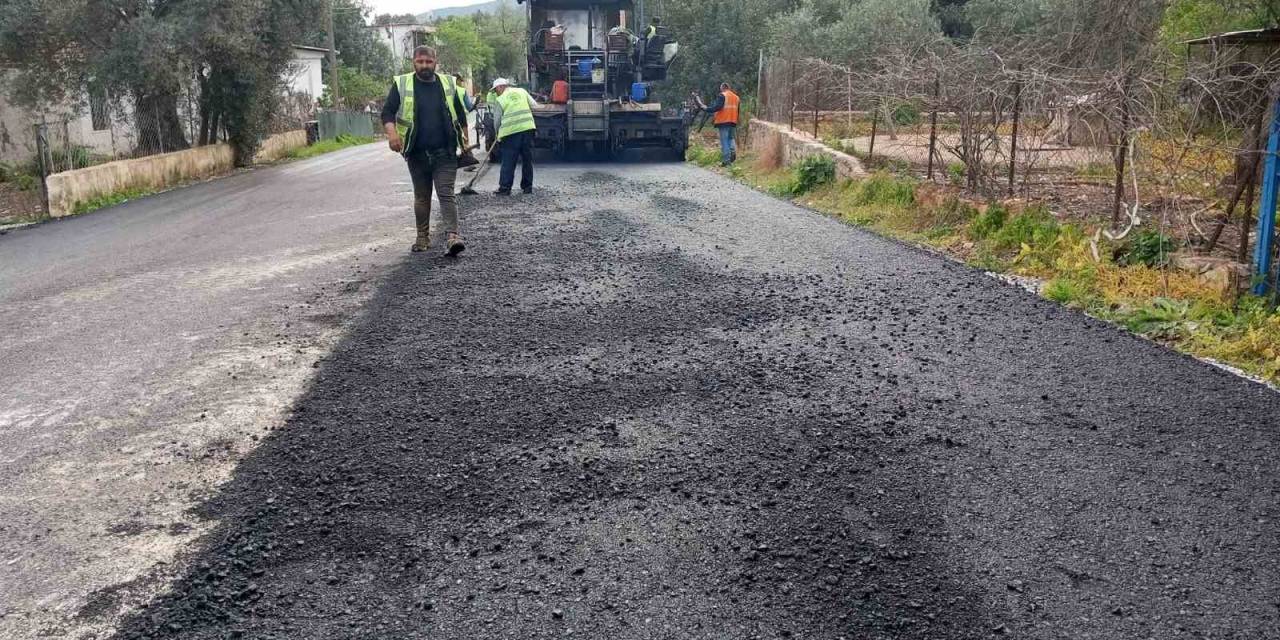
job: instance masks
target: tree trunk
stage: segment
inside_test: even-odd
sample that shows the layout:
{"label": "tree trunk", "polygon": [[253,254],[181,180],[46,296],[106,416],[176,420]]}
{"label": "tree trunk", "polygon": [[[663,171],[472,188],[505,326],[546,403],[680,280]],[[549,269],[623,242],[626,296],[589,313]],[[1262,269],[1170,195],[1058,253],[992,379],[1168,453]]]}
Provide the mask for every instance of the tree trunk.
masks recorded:
{"label": "tree trunk", "polygon": [[1117,134],[1114,157],[1115,181],[1115,186],[1111,226],[1113,230],[1119,228],[1121,211],[1125,192],[1124,182],[1126,166],[1129,131],[1129,109],[1126,95],[1123,99],[1120,127]]}
{"label": "tree trunk", "polygon": [[1236,207],[1247,187],[1251,191],[1258,177],[1269,132],[1266,116],[1271,110],[1268,103],[1261,111],[1257,120],[1242,142],[1243,148],[1236,153],[1235,168],[1236,184],[1231,198],[1223,216],[1217,221],[1204,249],[1206,255],[1212,253],[1225,227],[1232,217]]}
{"label": "tree trunk", "polygon": [[1240,231],[1240,236],[1237,257],[1238,262],[1246,263],[1248,259],[1249,237],[1249,232],[1252,225],[1252,210],[1254,199],[1255,186],[1257,182],[1255,175],[1250,175],[1248,181],[1248,186],[1246,192],[1244,213],[1241,220]]}
{"label": "tree trunk", "polygon": [[178,105],[177,96],[171,93],[155,94],[135,92],[135,121],[138,134],[137,151],[141,154],[152,154],[186,149],[190,147],[185,135],[178,113]]}

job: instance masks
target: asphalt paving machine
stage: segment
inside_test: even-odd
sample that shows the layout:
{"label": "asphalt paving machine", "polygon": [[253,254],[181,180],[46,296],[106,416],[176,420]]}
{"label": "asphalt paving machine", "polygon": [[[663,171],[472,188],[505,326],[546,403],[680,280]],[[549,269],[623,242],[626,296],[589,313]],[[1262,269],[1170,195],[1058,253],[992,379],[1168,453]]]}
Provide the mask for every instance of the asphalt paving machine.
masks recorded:
{"label": "asphalt paving machine", "polygon": [[644,13],[644,0],[518,0],[527,6],[529,27],[528,50],[529,84],[531,92],[544,98],[534,113],[537,127],[534,146],[550,149],[559,156],[574,150],[614,155],[628,148],[667,148],[683,159],[688,144],[689,114],[684,105],[666,109],[653,98],[653,88],[666,80],[668,69],[680,50],[669,28],[660,25],[651,37],[645,37],[649,22]]}

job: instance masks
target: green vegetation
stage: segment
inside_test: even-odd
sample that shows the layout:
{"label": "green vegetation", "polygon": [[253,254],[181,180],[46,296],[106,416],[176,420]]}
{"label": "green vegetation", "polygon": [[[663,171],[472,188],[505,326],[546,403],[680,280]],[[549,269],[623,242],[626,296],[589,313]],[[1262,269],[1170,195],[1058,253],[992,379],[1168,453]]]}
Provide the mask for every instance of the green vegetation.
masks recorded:
{"label": "green vegetation", "polygon": [[28,170],[18,165],[10,163],[0,162],[0,183],[11,183],[22,191],[32,191],[36,189],[39,183],[39,179]]}
{"label": "green vegetation", "polygon": [[439,66],[441,70],[484,69],[492,62],[494,51],[481,37],[477,23],[469,17],[452,17],[437,22],[435,37],[439,45]]}
{"label": "green vegetation", "polygon": [[921,122],[922,117],[919,106],[911,102],[902,102],[892,107],[891,112],[892,117],[895,123],[900,126],[913,126]]}
{"label": "green vegetation", "polygon": [[719,149],[701,145],[691,145],[687,151],[687,160],[701,167],[710,167],[721,163],[721,158]]}
{"label": "green vegetation", "polygon": [[91,199],[77,203],[73,209],[73,214],[82,214],[99,209],[116,205],[148,195],[155,193],[155,190],[147,189],[130,189],[122,191],[101,195]]}
{"label": "green vegetation", "polygon": [[795,197],[811,192],[817,187],[831,183],[835,179],[836,171],[835,163],[831,158],[821,155],[811,155],[804,158],[789,172],[764,187],[767,192],[779,197]]}
{"label": "green vegetation", "polygon": [[333,139],[319,141],[312,145],[296,149],[287,156],[292,159],[305,159],[351,147],[375,142],[375,137],[355,136],[343,134]]}
{"label": "green vegetation", "polygon": [[1160,267],[1168,264],[1169,256],[1177,249],[1174,240],[1154,230],[1147,230],[1138,233],[1124,246],[1117,260],[1120,265],[1135,265],[1140,264],[1152,267]]}
{"label": "green vegetation", "polygon": [[[352,67],[339,67],[339,79],[341,90],[341,108],[360,110],[367,104],[378,101],[385,97],[392,80],[390,76],[383,76],[366,73]],[[321,106],[333,107],[333,100],[330,86],[325,85],[320,101]]]}
{"label": "green vegetation", "polygon": [[[1041,295],[1192,354],[1226,363],[1267,380],[1280,384],[1280,316],[1261,299],[1245,296],[1238,299],[1189,273],[1168,267],[1167,257],[1173,248],[1171,239],[1152,229],[1136,230],[1127,242],[1115,245],[1102,239],[1095,248],[1090,234],[1076,226],[1058,221],[1044,206],[1011,207],[998,203],[975,205],[914,178],[881,171],[859,180],[815,180],[809,189],[796,191],[803,165],[811,176],[826,175],[823,163],[809,159],[793,168],[765,169],[753,164],[753,155],[746,152],[728,175],[778,196],[798,198],[803,204],[852,224],[867,227],[885,235],[933,247],[981,269],[1037,278],[1044,282]],[[710,156],[718,162],[718,152],[697,144],[690,148],[690,159]]]}

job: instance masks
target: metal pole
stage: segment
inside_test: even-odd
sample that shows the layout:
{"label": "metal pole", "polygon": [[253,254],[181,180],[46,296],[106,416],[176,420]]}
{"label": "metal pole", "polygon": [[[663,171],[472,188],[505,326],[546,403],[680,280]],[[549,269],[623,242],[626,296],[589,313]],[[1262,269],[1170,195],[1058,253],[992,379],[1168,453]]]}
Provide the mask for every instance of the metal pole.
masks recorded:
{"label": "metal pole", "polygon": [[817,140],[819,136],[819,109],[818,92],[820,81],[816,76],[813,82],[813,89],[812,96],[814,113],[813,122],[813,137]]}
{"label": "metal pole", "polygon": [[328,51],[327,57],[329,62],[332,103],[334,109],[338,109],[341,102],[341,97],[334,31],[333,17],[335,0],[326,3],[325,22],[326,36]]}
{"label": "metal pole", "polygon": [[163,131],[158,108],[155,112],[156,126],[157,124],[156,132],[160,153],[165,153],[163,135]]}
{"label": "metal pole", "polygon": [[928,164],[927,175],[928,179],[932,180],[934,169],[934,159],[936,146],[937,134],[938,104],[940,93],[940,76],[935,75],[934,98],[932,108]]}
{"label": "metal pole", "polygon": [[1021,104],[1022,81],[1020,74],[1015,85],[1013,115],[1013,122],[1011,139],[1009,172],[1008,179],[1008,192],[1010,196],[1014,195],[1015,182],[1016,176],[1016,160]]}
{"label": "metal pole", "polygon": [[37,162],[40,181],[40,193],[42,209],[45,215],[49,215],[49,201],[47,183],[46,179],[50,169],[49,156],[49,146],[47,136],[47,127],[44,122],[34,125],[37,151]]}
{"label": "metal pole", "polygon": [[852,71],[846,71],[846,78],[847,83],[846,92],[847,114],[847,124],[852,132],[853,120],[853,104],[852,81]]}
{"label": "metal pole", "polygon": [[763,111],[764,103],[764,66],[765,60],[764,49],[759,50],[758,64],[757,85],[756,91],[759,111]]}
{"label": "metal pole", "polygon": [[63,119],[63,145],[64,153],[63,160],[66,166],[63,170],[73,170],[78,168],[74,166],[74,155],[71,141],[69,133],[69,119]]}
{"label": "metal pole", "polygon": [[790,104],[789,127],[794,132],[795,105],[796,107],[795,92],[795,60],[793,59],[790,64],[790,76],[789,99]]}
{"label": "metal pole", "polygon": [[1270,274],[1271,266],[1271,248],[1277,204],[1277,189],[1280,185],[1280,178],[1277,174],[1278,169],[1277,154],[1280,149],[1280,99],[1274,105],[1267,147],[1261,199],[1258,212],[1258,220],[1255,249],[1255,283],[1253,293],[1260,296],[1265,295],[1269,287],[1266,281]]}
{"label": "metal pole", "polygon": [[873,108],[873,118],[870,142],[868,153],[868,159],[874,154],[874,149],[876,140],[880,110],[877,106]]}

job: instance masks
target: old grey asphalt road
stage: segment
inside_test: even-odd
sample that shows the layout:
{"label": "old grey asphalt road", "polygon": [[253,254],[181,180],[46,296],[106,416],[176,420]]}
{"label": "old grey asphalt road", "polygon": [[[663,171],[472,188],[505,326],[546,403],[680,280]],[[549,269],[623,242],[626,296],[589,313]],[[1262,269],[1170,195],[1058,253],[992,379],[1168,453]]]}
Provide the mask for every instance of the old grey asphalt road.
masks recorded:
{"label": "old grey asphalt road", "polygon": [[343,322],[361,304],[387,266],[400,260],[413,232],[407,211],[408,177],[394,155],[377,144],[196,185],[89,215],[18,230],[0,237],[0,549],[0,638],[26,638],[42,630],[55,637],[101,626],[93,618],[75,618],[92,592],[137,579],[200,535],[206,526],[185,512],[227,476],[236,461],[281,417],[340,333]]}
{"label": "old grey asphalt road", "polygon": [[[539,194],[511,199],[475,198],[467,216],[471,247],[461,260],[404,255],[394,189],[378,170],[394,161],[362,150],[328,173],[304,164],[236,178],[255,190],[190,222],[186,233],[216,236],[240,225],[279,224],[245,231],[218,251],[174,234],[131,270],[112,265],[143,245],[149,227],[85,238],[78,246],[103,256],[84,279],[49,256],[18,261],[27,314],[4,310],[18,337],[5,347],[5,386],[18,386],[5,415],[4,534],[17,550],[3,569],[7,631],[117,628],[119,637],[212,638],[752,638],[1271,638],[1280,624],[1277,394],[1010,288],[971,270],[840,225],[685,165],[542,166]],[[327,212],[340,221],[297,233],[293,221]],[[206,189],[236,189],[219,183],[171,195],[170,213]],[[53,288],[32,264],[42,260],[70,283]],[[364,300],[347,333],[334,330]]]}

